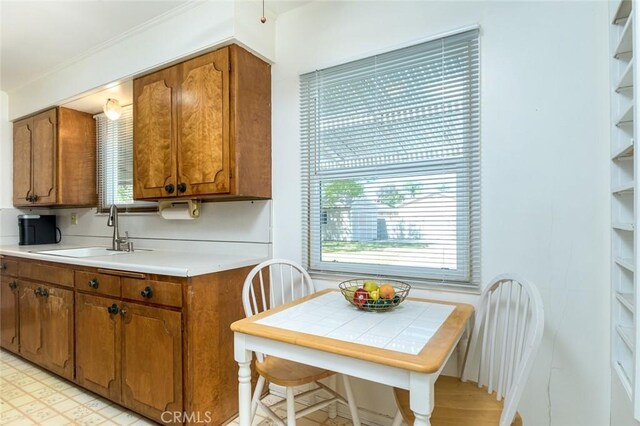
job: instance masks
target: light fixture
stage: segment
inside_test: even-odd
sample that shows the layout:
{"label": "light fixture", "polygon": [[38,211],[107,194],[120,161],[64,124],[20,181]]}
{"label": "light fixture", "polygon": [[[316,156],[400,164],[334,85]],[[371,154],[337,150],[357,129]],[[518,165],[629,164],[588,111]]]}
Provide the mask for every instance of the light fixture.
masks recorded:
{"label": "light fixture", "polygon": [[121,111],[122,109],[118,100],[117,99],[109,98],[104,105],[103,110],[106,116],[111,120],[117,120],[121,115]]}

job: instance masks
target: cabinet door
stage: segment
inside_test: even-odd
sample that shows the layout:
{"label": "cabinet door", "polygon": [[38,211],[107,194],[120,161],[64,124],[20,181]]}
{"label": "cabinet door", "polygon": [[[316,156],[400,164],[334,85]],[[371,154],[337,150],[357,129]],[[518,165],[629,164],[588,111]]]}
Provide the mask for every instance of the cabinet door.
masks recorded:
{"label": "cabinet door", "polygon": [[109,313],[108,308],[115,304],[119,308],[121,304],[117,299],[98,297],[80,293],[76,293],[76,380],[78,384],[100,395],[107,397],[116,402],[120,402],[121,384],[120,371],[121,334],[120,329],[121,325],[120,314],[115,312]]}
{"label": "cabinet door", "polygon": [[141,78],[134,80],[134,199],[176,197],[176,169],[175,160],[176,126],[175,119],[177,95],[176,91],[178,67],[172,67]]}
{"label": "cabinet door", "polygon": [[20,342],[20,354],[33,362],[40,363],[43,359],[42,319],[42,297],[37,295],[35,292],[43,287],[37,284],[24,281],[18,281],[19,297],[19,333],[21,337]]}
{"label": "cabinet door", "polygon": [[73,310],[73,291],[69,290],[52,287],[45,287],[45,296],[41,296],[43,312],[42,317],[42,336],[44,359],[44,366],[48,368],[52,371],[68,379],[73,379],[74,367],[74,361]]}
{"label": "cabinet door", "polygon": [[56,204],[56,172],[57,110],[53,109],[33,117],[32,136],[32,192],[37,197],[33,204],[38,205]]}
{"label": "cabinet door", "polygon": [[225,48],[190,60],[181,64],[180,98],[178,106],[178,185],[179,195],[200,195],[229,193],[230,189],[229,83],[229,48]]}
{"label": "cabinet door", "polygon": [[26,198],[31,194],[31,155],[32,123],[32,119],[26,119],[15,122],[13,126],[14,139],[13,154],[13,202],[15,206],[23,206],[31,204]]}
{"label": "cabinet door", "polygon": [[123,307],[122,364],[122,401],[124,405],[147,416],[161,421],[161,414],[165,411],[182,411],[182,348],[181,313],[164,309],[133,304],[129,304]]}
{"label": "cabinet door", "polygon": [[0,346],[6,349],[14,352],[18,352],[18,300],[17,279],[3,276],[0,279]]}

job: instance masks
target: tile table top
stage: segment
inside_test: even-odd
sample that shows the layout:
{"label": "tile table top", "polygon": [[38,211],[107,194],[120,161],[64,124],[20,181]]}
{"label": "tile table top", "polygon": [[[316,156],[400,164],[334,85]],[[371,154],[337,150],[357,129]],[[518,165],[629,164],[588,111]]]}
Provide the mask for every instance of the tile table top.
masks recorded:
{"label": "tile table top", "polygon": [[304,348],[422,373],[432,373],[438,371],[444,364],[465,330],[474,311],[473,306],[461,303],[408,298],[394,310],[382,313],[360,311],[348,303],[337,289],[326,289],[235,322],[230,326],[238,339],[245,339],[247,346],[259,348],[268,341],[277,346],[281,344]]}
{"label": "tile table top", "polygon": [[416,300],[407,300],[391,311],[385,312],[369,312],[359,310],[347,302],[340,292],[329,292],[256,321],[257,324],[344,341],[410,354],[418,354],[435,334],[455,309],[455,305],[440,304]]}

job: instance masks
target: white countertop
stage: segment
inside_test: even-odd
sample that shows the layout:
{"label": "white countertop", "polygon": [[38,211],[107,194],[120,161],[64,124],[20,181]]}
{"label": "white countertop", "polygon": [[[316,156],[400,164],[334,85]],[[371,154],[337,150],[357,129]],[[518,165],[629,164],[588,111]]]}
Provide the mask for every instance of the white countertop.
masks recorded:
{"label": "white countertop", "polygon": [[141,250],[129,253],[107,256],[81,257],[67,257],[55,255],[33,253],[37,251],[85,247],[90,247],[91,245],[52,244],[44,245],[21,246],[17,245],[0,245],[0,255],[12,256],[58,263],[128,271],[173,276],[188,277],[224,271],[257,264],[267,259],[267,257],[225,253],[213,253],[182,251],[175,251],[164,249]]}

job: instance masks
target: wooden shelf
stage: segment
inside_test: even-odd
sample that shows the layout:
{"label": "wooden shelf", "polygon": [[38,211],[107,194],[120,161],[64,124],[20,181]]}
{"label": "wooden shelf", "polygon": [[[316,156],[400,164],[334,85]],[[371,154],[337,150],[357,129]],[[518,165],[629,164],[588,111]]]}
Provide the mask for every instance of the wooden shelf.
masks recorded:
{"label": "wooden shelf", "polygon": [[633,122],[633,109],[634,111],[633,104],[623,111],[623,112],[618,118],[616,121],[616,126],[619,126]]}
{"label": "wooden shelf", "polygon": [[616,86],[615,89],[616,92],[633,87],[633,65],[634,61],[632,59],[625,69]]}
{"label": "wooden shelf", "polygon": [[634,154],[634,140],[630,139],[629,143],[623,146],[616,151],[614,153],[612,156],[612,160],[628,159],[632,159]]}
{"label": "wooden shelf", "polygon": [[620,194],[632,192],[634,191],[634,185],[633,181],[623,184],[619,185],[616,187],[612,188],[612,193],[615,194]]}
{"label": "wooden shelf", "polygon": [[619,0],[618,6],[617,6],[612,23],[615,24],[619,24],[630,16],[632,8],[632,0]]}
{"label": "wooden shelf", "polygon": [[621,55],[631,52],[633,45],[632,41],[633,25],[633,20],[631,16],[626,22],[617,45],[614,51],[614,55],[613,56],[617,59],[619,59]]}
{"label": "wooden shelf", "polygon": [[615,259],[615,263],[631,272],[634,272],[635,266],[634,268],[633,259],[629,258],[624,258],[616,257]]}
{"label": "wooden shelf", "polygon": [[635,342],[634,331],[633,327],[625,327],[617,324],[616,329],[619,335],[632,352],[635,352]]}
{"label": "wooden shelf", "polygon": [[633,293],[617,292],[616,291],[616,296],[617,300],[631,312],[633,313],[635,310],[634,301],[634,297]]}

